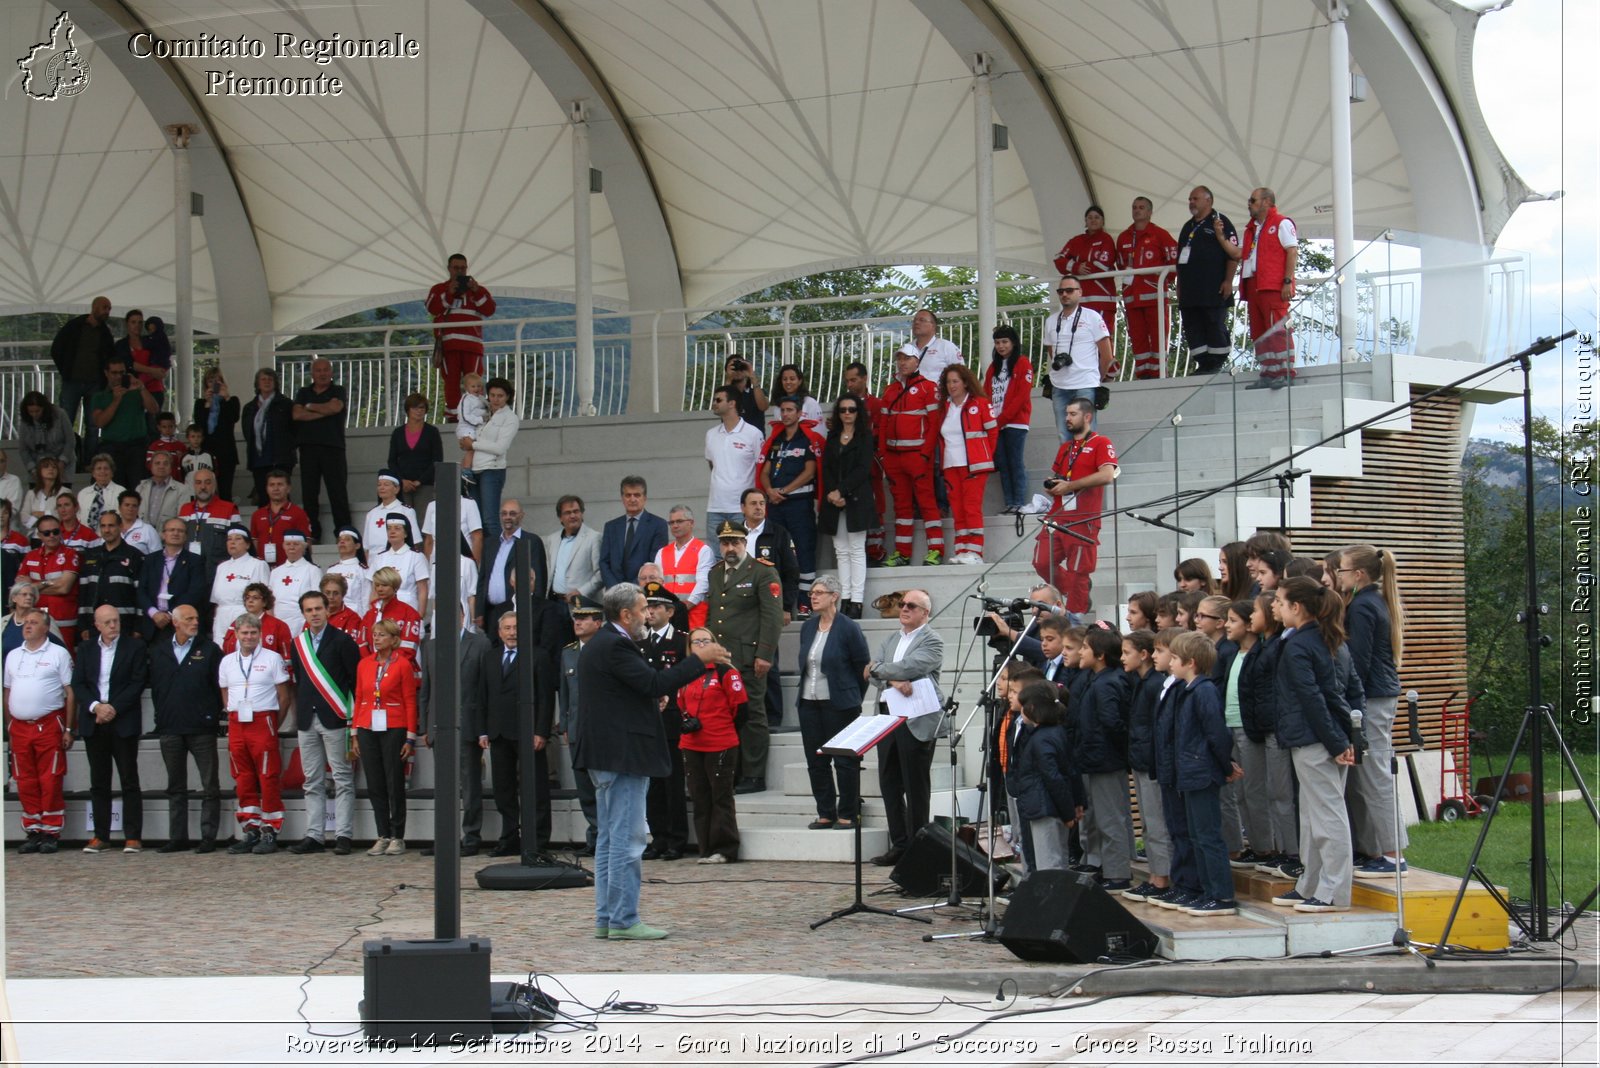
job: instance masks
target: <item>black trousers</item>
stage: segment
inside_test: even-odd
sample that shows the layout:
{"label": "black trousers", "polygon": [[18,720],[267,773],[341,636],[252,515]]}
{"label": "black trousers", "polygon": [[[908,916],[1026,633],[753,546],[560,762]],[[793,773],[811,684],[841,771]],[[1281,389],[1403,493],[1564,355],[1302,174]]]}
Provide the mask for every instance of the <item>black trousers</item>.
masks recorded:
{"label": "black trousers", "polygon": [[142,839],[142,798],[138,768],[139,735],[125,738],[116,735],[109,725],[102,725],[84,740],[90,775],[91,810],[94,836],[105,842],[110,838],[112,798],[112,772],[114,764],[123,799],[123,828],[125,839]]}
{"label": "black trousers", "polygon": [[[112,456],[115,477],[120,484],[130,487],[135,486],[145,475],[146,444],[143,440],[121,441],[111,441],[101,437],[98,450]],[[115,502],[107,502],[110,507],[115,508]]]}
{"label": "black trousers", "polygon": [[407,740],[407,730],[401,727],[379,731],[363,728],[357,728],[357,738],[378,837],[404,839],[406,830],[405,768],[400,752]]}
{"label": "black trousers", "polygon": [[475,738],[462,737],[460,759],[460,793],[462,808],[462,839],[463,843],[480,844],[483,813],[483,769],[485,750],[480,749]]}
{"label": "black trousers", "polygon": [[739,763],[739,749],[735,747],[720,752],[682,751],[688,788],[693,804],[693,817],[699,856],[704,857],[720,852],[730,861],[737,860],[740,842],[737,825],[735,788]]}
{"label": "black trousers", "polygon": [[683,850],[688,842],[689,818],[685,786],[685,769],[683,752],[678,748],[678,738],[669,738],[669,750],[672,766],[668,776],[650,779],[646,801],[647,819],[651,833],[651,846],[658,851]]}
{"label": "black trousers", "polygon": [[201,801],[200,833],[202,841],[213,841],[217,838],[220,822],[219,756],[215,731],[197,734],[163,735],[160,739],[161,752],[166,771],[170,840],[188,842],[188,808],[189,802],[188,761],[192,756],[199,774]]}
{"label": "black trousers", "polygon": [[918,740],[903,726],[889,735],[878,747],[880,787],[885,807],[891,849],[902,850],[908,848],[916,833],[928,823],[931,798],[931,765],[935,748],[935,739],[924,742]]}
{"label": "black trousers", "polygon": [[[521,841],[521,799],[519,781],[519,740],[506,738],[490,739],[491,772],[493,797],[502,822],[501,842]],[[546,750],[536,750],[534,778],[537,809],[536,835],[538,848],[543,849],[548,845],[552,829],[551,802],[547,754]]]}
{"label": "black trousers", "polygon": [[[351,524],[351,515],[348,497],[348,473],[346,449],[342,446],[316,445],[302,445],[299,449],[299,460],[301,467],[302,504],[310,518],[312,529],[310,533],[313,541],[320,541],[322,528],[320,516],[321,488],[326,484],[330,508],[336,529]],[[414,533],[420,538],[420,531]]]}

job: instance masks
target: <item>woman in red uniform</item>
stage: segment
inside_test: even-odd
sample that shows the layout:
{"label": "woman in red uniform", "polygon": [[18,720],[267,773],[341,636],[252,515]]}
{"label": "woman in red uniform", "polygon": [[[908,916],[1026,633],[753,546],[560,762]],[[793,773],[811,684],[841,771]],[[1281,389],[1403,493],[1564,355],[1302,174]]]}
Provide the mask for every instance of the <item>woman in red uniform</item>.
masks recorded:
{"label": "woman in red uniform", "polygon": [[1116,268],[1117,240],[1105,230],[1105,214],[1098,205],[1092,205],[1084,211],[1085,232],[1071,238],[1057,255],[1054,261],[1060,275],[1080,278],[1083,291],[1083,302],[1089,309],[1100,313],[1109,332],[1114,338],[1117,307],[1116,279],[1112,278],[1084,278],[1085,275],[1111,272]]}
{"label": "woman in red uniform", "polygon": [[[286,623],[271,614],[276,599],[268,586],[262,583],[251,583],[245,589],[243,596],[244,611],[257,617],[261,624],[261,645],[288,660],[293,637]],[[224,656],[237,650],[237,639],[234,628],[230,625],[224,639],[223,650]]]}
{"label": "woman in red uniform", "polygon": [[376,624],[386,619],[395,622],[400,630],[399,651],[415,663],[421,638],[421,618],[416,608],[399,599],[397,595],[403,581],[399,573],[394,567],[382,567],[373,572],[371,579],[372,602],[362,621],[361,634],[357,641],[368,654],[375,651],[371,635]]}
{"label": "woman in red uniform", "polygon": [[351,749],[352,757],[361,756],[379,838],[367,855],[401,855],[405,850],[405,764],[410,760],[417,735],[417,672],[413,661],[400,651],[401,626],[393,620],[385,619],[373,623],[369,637],[374,650],[358,664],[353,724],[357,738]]}
{"label": "woman in red uniform", "polygon": [[[695,834],[700,854],[698,863],[725,863],[737,860],[740,839],[736,821],[735,792],[739,755],[739,739],[734,720],[743,713],[748,697],[739,673],[729,666],[708,666],[703,676],[680,689],[677,700],[684,722],[679,746],[683,753],[685,777],[693,808]],[[709,629],[696,627],[690,634],[691,648],[703,648],[715,641]]]}
{"label": "woman in red uniform", "polygon": [[940,384],[941,409],[937,416],[943,448],[942,463],[954,527],[956,552],[952,559],[955,564],[982,564],[984,545],[983,497],[989,474],[995,470],[997,424],[989,398],[983,393],[971,371],[963,364],[954,364],[944,369]]}

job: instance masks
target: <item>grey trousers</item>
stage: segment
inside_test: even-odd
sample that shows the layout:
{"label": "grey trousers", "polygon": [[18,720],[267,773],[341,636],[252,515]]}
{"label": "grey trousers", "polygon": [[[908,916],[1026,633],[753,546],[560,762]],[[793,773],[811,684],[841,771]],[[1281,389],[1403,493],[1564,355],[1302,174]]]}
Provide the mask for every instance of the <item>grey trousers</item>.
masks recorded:
{"label": "grey trousers", "polygon": [[1234,739],[1234,757],[1244,771],[1244,777],[1231,785],[1237,788],[1239,811],[1251,849],[1258,855],[1265,855],[1276,851],[1271,821],[1271,807],[1267,766],[1267,748],[1265,742],[1257,743],[1250,740],[1242,727],[1231,728]]}
{"label": "grey trousers", "polygon": [[1085,852],[1098,854],[1102,878],[1106,880],[1130,879],[1134,845],[1133,827],[1128,792],[1128,774],[1125,770],[1116,772],[1085,774],[1084,780],[1089,802],[1087,808],[1095,814],[1092,822],[1091,841],[1084,843]]}
{"label": "grey trousers", "polygon": [[304,793],[307,811],[307,828],[305,837],[322,841],[325,824],[326,768],[331,767],[335,789],[336,837],[352,838],[356,801],[354,770],[348,760],[346,731],[344,727],[329,728],[313,717],[312,729],[298,731],[298,742],[304,778]]}
{"label": "grey trousers", "polygon": [[1297,856],[1299,847],[1299,830],[1296,794],[1291,752],[1280,746],[1275,735],[1269,733],[1266,743],[1266,765],[1272,848],[1279,853]]}
{"label": "grey trousers", "polygon": [[169,811],[169,838],[174,841],[189,841],[188,828],[188,758],[193,756],[200,779],[201,807],[200,832],[203,841],[216,841],[220,824],[220,796],[217,736],[214,732],[160,736],[160,748],[167,775],[167,791]]}
{"label": "grey trousers", "polygon": [[1053,817],[1029,820],[1029,829],[1033,843],[1035,870],[1065,870],[1069,863],[1068,827],[1062,819]]}
{"label": "grey trousers", "polygon": [[1133,774],[1139,805],[1147,863],[1152,876],[1169,877],[1171,873],[1172,841],[1166,822],[1162,802],[1161,789],[1152,776],[1136,770]]}
{"label": "grey trousers", "polygon": [[1322,744],[1315,743],[1292,749],[1293,766],[1299,780],[1300,832],[1300,856],[1305,868],[1295,887],[1301,896],[1343,906],[1351,904],[1353,873],[1353,854],[1344,798],[1347,767],[1338,764]]}
{"label": "grey trousers", "polygon": [[[1242,805],[1241,800],[1243,779],[1221,785],[1218,798],[1221,817],[1221,836],[1226,850],[1230,855],[1240,852],[1244,847],[1244,834],[1242,826]],[[1240,758],[1237,743],[1238,728],[1234,728],[1235,744],[1230,758],[1237,763]]]}
{"label": "grey trousers", "polygon": [[1391,765],[1394,749],[1392,735],[1399,699],[1399,697],[1368,698],[1364,712],[1364,730],[1368,743],[1368,750],[1361,763],[1351,769],[1346,794],[1357,847],[1361,852],[1371,855],[1398,853],[1406,847],[1407,839],[1403,823],[1397,837],[1393,812],[1395,780]]}
{"label": "grey trousers", "polygon": [[757,676],[753,664],[735,664],[745,685],[748,701],[742,723],[738,733],[740,744],[740,778],[765,779],[770,739],[770,728],[765,700],[768,685],[782,685],[771,668],[765,676]]}

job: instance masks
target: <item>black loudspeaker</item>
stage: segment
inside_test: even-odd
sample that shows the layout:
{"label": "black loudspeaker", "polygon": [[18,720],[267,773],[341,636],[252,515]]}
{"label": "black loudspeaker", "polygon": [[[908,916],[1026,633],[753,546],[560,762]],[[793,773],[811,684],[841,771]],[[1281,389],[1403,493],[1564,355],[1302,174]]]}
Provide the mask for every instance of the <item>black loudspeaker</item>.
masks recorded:
{"label": "black loudspeaker", "polygon": [[1141,959],[1156,955],[1159,938],[1095,882],[1091,875],[1060,870],[1043,870],[1029,875],[1016,886],[996,937],[1015,955],[1023,960],[1088,964],[1104,956]]}
{"label": "black loudspeaker", "polygon": [[[943,825],[933,821],[919,831],[904,855],[891,872],[890,879],[908,894],[915,896],[934,896],[948,893],[950,879],[951,832]],[[987,895],[986,880],[988,860],[985,854],[961,842],[956,843],[956,871],[961,895],[977,897]],[[995,888],[997,892],[1005,887],[1009,879],[1009,872],[997,866],[995,872]]]}
{"label": "black loudspeaker", "polygon": [[437,1035],[441,1046],[452,1036],[487,1039],[493,1034],[490,1013],[490,970],[491,942],[488,938],[407,940],[386,938],[363,943],[364,998],[358,1008],[368,1040],[398,1039],[410,1042],[412,1036]]}

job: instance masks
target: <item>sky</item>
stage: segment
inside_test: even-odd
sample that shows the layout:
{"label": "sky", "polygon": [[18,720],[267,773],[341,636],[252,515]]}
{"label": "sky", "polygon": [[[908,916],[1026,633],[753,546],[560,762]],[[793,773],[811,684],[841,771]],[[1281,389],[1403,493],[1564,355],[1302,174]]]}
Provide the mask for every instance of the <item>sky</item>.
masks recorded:
{"label": "sky", "polygon": [[[1485,14],[1479,25],[1474,53],[1476,89],[1486,120],[1504,155],[1529,186],[1542,193],[1564,190],[1561,200],[1521,205],[1500,235],[1496,250],[1526,252],[1532,259],[1530,343],[1536,336],[1552,336],[1572,328],[1594,335],[1600,302],[1600,105],[1593,64],[1600,51],[1600,5],[1591,0],[1514,0],[1506,8]],[[1535,413],[1563,423],[1575,417],[1581,375],[1594,373],[1595,360],[1584,363],[1571,342],[1557,362],[1553,354],[1535,360],[1533,399]],[[1507,440],[1520,435],[1521,400],[1477,409],[1473,435]]]}

